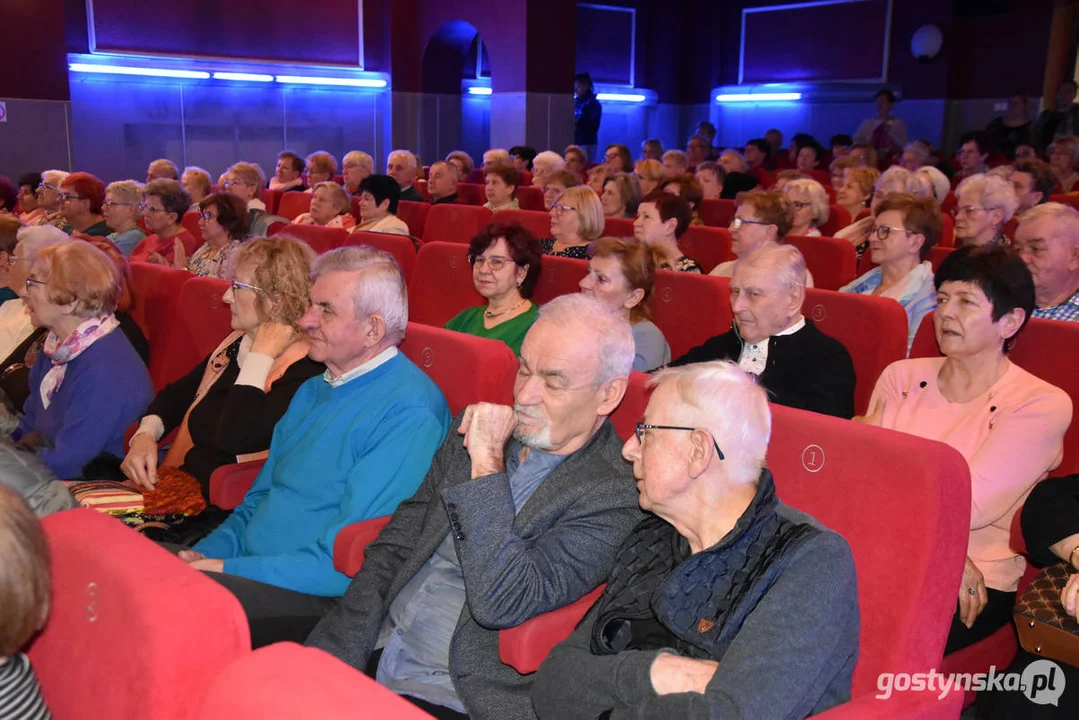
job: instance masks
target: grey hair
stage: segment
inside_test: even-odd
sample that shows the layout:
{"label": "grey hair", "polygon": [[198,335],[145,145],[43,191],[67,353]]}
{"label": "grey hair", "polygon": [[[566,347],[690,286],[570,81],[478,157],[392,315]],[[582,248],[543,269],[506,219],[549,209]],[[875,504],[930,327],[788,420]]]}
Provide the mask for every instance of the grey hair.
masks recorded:
{"label": "grey hair", "polygon": [[68,177],[69,173],[65,171],[53,169],[54,170],[46,170],[41,173],[42,177],[42,183],[58,188],[62,185],[63,181]]}
{"label": "grey hair", "polygon": [[694,427],[703,427],[710,431],[725,457],[722,465],[732,481],[743,485],[756,484],[765,464],[772,426],[772,421],[766,393],[753,376],[740,369],[737,364],[728,360],[719,360],[660,370],[647,382],[650,387],[672,385],[683,408],[677,409],[678,421]]}
{"label": "grey hair", "polygon": [[689,163],[688,155],[683,151],[679,149],[672,149],[663,153],[662,158],[664,160],[671,158],[676,159],[677,163],[678,164],[688,169]]}
{"label": "grey hair", "polygon": [[106,194],[110,193],[116,196],[121,202],[130,203],[134,203],[134,218],[140,217],[141,213],[138,205],[142,200],[144,188],[142,184],[132,180],[122,180],[110,183],[106,188]]}
{"label": "grey hair", "polygon": [[932,153],[930,146],[924,140],[913,140],[906,145],[904,150],[913,150],[918,154],[919,164],[924,165],[929,159]]}
{"label": "grey hair", "polygon": [[630,325],[626,319],[599,300],[579,293],[573,293],[557,297],[541,307],[538,318],[550,320],[563,329],[572,326],[579,328],[583,336],[594,338],[600,365],[594,385],[598,387],[618,377],[628,377],[632,369],[635,353],[635,343]]}
{"label": "grey hair", "polygon": [[333,202],[339,215],[348,212],[351,207],[351,200],[348,194],[343,187],[332,181],[323,181],[315,185],[313,192],[319,189],[324,189],[329,190]]}
{"label": "grey hair", "polygon": [[798,248],[787,244],[766,243],[746,255],[737,259],[734,270],[743,265],[759,267],[764,266],[771,266],[775,271],[775,276],[785,288],[792,290],[798,287],[805,288],[807,284],[807,269],[804,257]]}
{"label": "grey hair", "polygon": [[1048,202],[1035,206],[1018,217],[1020,225],[1044,218],[1051,218],[1060,236],[1065,238],[1073,245],[1079,243],[1079,213],[1076,209],[1058,202]]}
{"label": "grey hair", "polygon": [[1018,208],[1019,201],[1015,194],[1014,188],[1009,181],[1001,177],[982,173],[969,176],[959,183],[955,191],[956,199],[968,193],[977,197],[980,204],[987,209],[998,209],[1002,211],[1002,225],[1010,220]]}
{"label": "grey hair", "polygon": [[498,148],[492,148],[483,153],[483,162],[486,166],[488,164],[495,165],[512,165],[512,159],[506,149]]}
{"label": "grey hair", "polygon": [[932,187],[934,196],[938,204],[942,204],[951,190],[951,186],[950,182],[945,174],[937,168],[933,166],[924,165],[919,167],[916,173],[924,176],[929,182]]}
{"label": "grey hair", "polygon": [[783,190],[785,196],[789,201],[791,190],[803,191],[808,195],[812,209],[813,215],[812,226],[817,227],[826,223],[830,213],[829,197],[824,187],[817,181],[811,178],[796,178],[786,184]]}
{"label": "grey hair", "polygon": [[311,268],[312,284],[323,275],[335,272],[362,273],[362,282],[355,282],[353,287],[354,311],[358,319],[374,313],[380,314],[386,324],[386,337],[395,346],[404,339],[408,321],[408,306],[406,284],[398,264],[392,255],[369,246],[341,247],[317,257]]}
{"label": "grey hair", "polygon": [[565,166],[565,161],[563,157],[554,151],[547,150],[539,153],[533,159],[532,163],[534,168],[538,165],[545,166],[550,174],[563,170]]}
{"label": "grey hair", "polygon": [[374,160],[370,155],[362,151],[354,151],[347,152],[342,159],[342,165],[353,163],[365,168],[372,173],[374,172]]}
{"label": "grey hair", "polygon": [[38,251],[46,247],[63,244],[72,241],[71,237],[58,228],[50,224],[36,226],[29,226],[20,228],[17,234],[17,242],[22,245],[22,252],[19,258],[26,261],[28,267],[33,261]]}
{"label": "grey hair", "polygon": [[727,148],[719,156],[720,161],[724,156],[733,156],[737,158],[740,166],[740,172],[746,172],[748,169],[748,163],[742,153],[737,150],[732,148]]}
{"label": "grey hair", "polygon": [[387,158],[388,163],[396,156],[400,156],[406,158],[406,164],[413,170],[417,169],[418,164],[416,156],[411,151],[402,149],[398,149],[390,152]]}
{"label": "grey hair", "polygon": [[927,178],[920,178],[917,173],[909,171],[899,166],[892,166],[887,169],[878,179],[874,186],[875,192],[900,193],[910,194],[919,199],[925,199],[933,196],[933,188]]}

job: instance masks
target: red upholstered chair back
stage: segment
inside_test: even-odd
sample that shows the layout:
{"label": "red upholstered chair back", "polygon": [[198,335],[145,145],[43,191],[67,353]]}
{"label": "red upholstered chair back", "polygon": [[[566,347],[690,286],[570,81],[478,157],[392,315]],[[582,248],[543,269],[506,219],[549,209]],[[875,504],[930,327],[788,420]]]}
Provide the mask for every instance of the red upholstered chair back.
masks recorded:
{"label": "red upholstered chair back", "polygon": [[551,218],[549,213],[544,211],[525,210],[503,210],[493,214],[492,221],[497,222],[514,222],[519,224],[530,232],[537,238],[544,238],[551,237]]}
{"label": "red upholstered chair back", "polygon": [[736,201],[727,199],[705,199],[700,202],[699,216],[702,223],[707,226],[727,228],[736,213]]}
{"label": "red upholstered chair back", "polygon": [[544,193],[540,188],[530,185],[521,184],[517,189],[516,196],[521,210],[529,210],[534,211],[547,212],[544,203]]}
{"label": "red upholstered chair back", "polygon": [[431,716],[370,678],[324,651],[291,643],[278,643],[258,650],[231,664],[221,672],[202,699],[196,720],[252,720],[256,718],[318,718],[322,720],[352,720],[357,717],[390,718],[397,720],[428,720]]}
{"label": "red upholstered chair back", "polygon": [[79,508],[50,515],[42,520],[50,547],[53,589],[48,623],[29,648],[29,656],[40,681],[45,700],[56,719],[156,717],[165,720],[190,720],[206,688],[228,664],[250,651],[248,624],[237,598],[222,587],[139,534],[97,511]]}
{"label": "red upholstered chair back", "polygon": [[427,181],[423,179],[419,179],[414,184],[415,187],[424,199],[424,202],[430,203],[431,197],[428,188]]}
{"label": "red upholstered chair back", "polygon": [[271,213],[275,214],[277,213],[281,197],[285,192],[281,190],[270,189],[266,188],[262,193],[261,198],[267,209]]}
{"label": "red upholstered chair back", "polygon": [[701,266],[703,273],[707,274],[716,266],[734,258],[731,248],[732,239],[729,230],[723,228],[695,225],[688,228],[678,240],[678,244],[684,254],[694,260]]}
{"label": "red upholstered chair back", "polygon": [[483,184],[485,181],[485,174],[482,168],[476,168],[469,173],[464,182],[470,184]]}
{"label": "red upholstered chair back", "polygon": [[970,478],[967,462],[957,451],[941,443],[813,413],[772,405],[773,423],[767,461],[775,477],[778,495],[785,503],[806,512],[843,536],[851,546],[857,573],[861,619],[859,659],[854,674],[853,697],[876,692],[879,672],[924,672],[939,667],[956,602],[956,596],[969,538]]}
{"label": "red upholstered chair back", "polygon": [[312,194],[298,191],[287,191],[282,194],[279,202],[277,214],[291,221],[300,215],[309,211],[312,197]]}
{"label": "red upholstered chair back", "polygon": [[721,278],[698,274],[660,270],[657,275],[650,304],[652,312],[652,320],[663,333],[671,349],[671,359],[678,359],[691,349],[703,343],[711,337],[727,332],[731,326],[733,318],[730,305],[730,278]]}
{"label": "red upholstered chair back", "polygon": [[588,273],[588,261],[580,259],[567,258],[555,256],[543,256],[540,275],[532,299],[536,303],[542,305],[559,296],[578,292],[581,279]]}
{"label": "red upholstered chair back", "polygon": [[130,314],[142,331],[150,346],[150,371],[162,361],[165,342],[169,335],[183,284],[193,275],[187,271],[143,262],[130,263],[134,304]]}
{"label": "red upholstered chair back", "polygon": [[197,239],[197,243],[200,247],[204,241],[201,228],[199,224],[199,212],[189,210],[185,212],[181,220],[181,225],[191,233],[193,237]]}
{"label": "red upholstered chair back", "polygon": [[1079,194],[1062,193],[1060,194],[1052,194],[1048,199],[1049,202],[1054,202],[1064,204],[1073,208],[1079,211]]}
{"label": "red upholstered chair back", "polygon": [[832,237],[839,230],[851,224],[852,219],[849,212],[846,208],[832,203],[829,207],[829,215],[828,219],[819,229],[823,236]]}
{"label": "red upholstered chair back", "polygon": [[468,261],[468,246],[460,243],[433,242],[423,245],[418,252],[411,280],[408,286],[409,314],[410,321],[441,327],[448,321],[466,308],[487,303],[485,299],[476,291],[472,276],[472,268]]}
{"label": "red upholstered chair back", "polygon": [[[957,206],[957,198],[954,191],[949,191],[941,204],[941,211],[943,215],[950,215],[951,211]],[[1049,200],[1053,200],[1052,196]]]}
{"label": "red upholstered chair back", "polygon": [[534,173],[531,171],[518,171],[519,181],[522,186],[529,187],[533,187],[533,179]]}
{"label": "red upholstered chair back", "polygon": [[937,247],[945,247],[954,248],[956,243],[954,219],[949,213],[942,213],[942,232],[940,240],[938,242]]}
{"label": "red upholstered chair back", "polygon": [[305,241],[316,253],[321,254],[341,246],[348,240],[349,232],[341,228],[327,227],[305,224],[290,224],[274,232],[275,235],[286,235]]}
{"label": "red upholstered chair back", "polygon": [[390,254],[396,259],[407,283],[411,281],[413,270],[415,266],[417,254],[415,245],[410,237],[385,233],[367,232],[354,232],[349,234],[343,246],[370,245]]}
{"label": "red upholstered chair back", "polygon": [[232,331],[230,310],[221,298],[231,284],[227,281],[215,278],[196,277],[190,279],[182,286],[174,320],[165,343],[164,356],[160,364],[151,368],[151,377],[157,390],[188,373],[211,352]]}
{"label": "red upholstered chair back", "polygon": [[856,413],[863,414],[866,410],[876,382],[883,370],[891,363],[906,357],[907,331],[907,317],[904,309],[893,299],[808,288],[803,306],[803,315],[814,322],[819,330],[841,342],[851,355],[857,379],[854,405]]}
{"label": "red upholstered chair back", "polygon": [[931,264],[934,272],[938,270],[941,264],[955,249],[954,247],[938,247],[930,248],[927,258]]}
{"label": "red upholstered chair back", "polygon": [[631,373],[626,392],[620,404],[610,418],[615,427],[617,433],[624,443],[633,433],[636,423],[641,422],[651,394],[651,389],[645,386],[651,375],[636,371]]}
{"label": "red upholstered chair back", "polygon": [[470,404],[483,401],[509,405],[513,405],[513,387],[518,367],[516,356],[503,342],[416,323],[409,323],[406,338],[399,347],[401,352],[431,377],[443,392],[451,413],[455,416]]}
{"label": "red upholstered chair back", "polygon": [[457,204],[432,205],[429,211],[423,233],[423,242],[440,241],[468,244],[476,234],[491,221],[493,215],[487,208]]}
{"label": "red upholstered chair back", "polygon": [[[1072,400],[1073,407],[1079,407],[1079,373],[1075,372],[1073,359],[1079,355],[1079,323],[1032,318],[1017,337],[1009,355],[1010,360],[1034,375],[1066,392]],[[1064,437],[1064,457],[1061,465],[1049,475],[1056,477],[1079,473],[1079,422],[1073,420]],[[932,312],[922,320],[911,349],[910,357],[937,357],[941,355],[936,342]]]}
{"label": "red upholstered chair back", "polygon": [[484,184],[462,183],[458,183],[458,196],[460,200],[466,204],[471,205],[479,206],[486,203],[486,192]]}
{"label": "red upholstered chair back", "polygon": [[630,219],[622,218],[606,218],[603,235],[607,236],[620,237],[634,237],[633,225],[634,221]]}
{"label": "red upholstered chair back", "polygon": [[[397,217],[407,224],[411,237],[422,237],[426,224],[427,217],[431,207],[428,203],[424,203],[413,201],[399,201],[397,213]],[[359,220],[360,215],[356,213],[355,217]]]}
{"label": "red upholstered chair back", "polygon": [[855,247],[847,240],[830,237],[814,237],[789,235],[784,238],[785,243],[798,248],[804,256],[808,270],[812,274],[815,287],[830,290],[837,290],[854,279],[857,268],[857,257]]}

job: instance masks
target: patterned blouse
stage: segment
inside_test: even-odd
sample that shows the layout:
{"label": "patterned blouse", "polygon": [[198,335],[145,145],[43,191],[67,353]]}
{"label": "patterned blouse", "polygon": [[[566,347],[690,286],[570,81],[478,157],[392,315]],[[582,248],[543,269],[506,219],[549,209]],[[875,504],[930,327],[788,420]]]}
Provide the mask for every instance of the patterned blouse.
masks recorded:
{"label": "patterned blouse", "polygon": [[660,269],[671,270],[682,272],[688,272],[702,274],[702,270],[697,262],[686,256],[682,255],[675,262],[673,266],[668,263],[661,264]]}
{"label": "patterned blouse", "polygon": [[228,258],[241,245],[240,241],[232,240],[216,252],[207,244],[202,244],[188,260],[187,269],[197,276],[222,278]]}
{"label": "patterned blouse", "polygon": [[540,242],[543,254],[546,255],[572,258],[589,260],[589,244],[571,246],[563,249],[557,252],[553,251],[556,240],[553,237],[541,239]]}

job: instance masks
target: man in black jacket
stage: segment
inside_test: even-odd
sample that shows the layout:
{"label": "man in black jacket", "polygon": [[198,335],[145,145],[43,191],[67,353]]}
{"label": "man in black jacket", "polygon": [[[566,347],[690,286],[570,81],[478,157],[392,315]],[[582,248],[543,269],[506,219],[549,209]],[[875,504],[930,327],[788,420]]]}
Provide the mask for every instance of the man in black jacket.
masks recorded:
{"label": "man in black jacket", "polygon": [[713,337],[675,361],[672,366],[723,359],[733,360],[744,370],[758,376],[773,403],[845,418],[852,417],[856,377],[849,353],[840,342],[820,332],[800,311],[804,301],[807,274],[804,258],[794,246],[769,244],[738,260],[731,283],[731,301],[735,325],[726,333]]}

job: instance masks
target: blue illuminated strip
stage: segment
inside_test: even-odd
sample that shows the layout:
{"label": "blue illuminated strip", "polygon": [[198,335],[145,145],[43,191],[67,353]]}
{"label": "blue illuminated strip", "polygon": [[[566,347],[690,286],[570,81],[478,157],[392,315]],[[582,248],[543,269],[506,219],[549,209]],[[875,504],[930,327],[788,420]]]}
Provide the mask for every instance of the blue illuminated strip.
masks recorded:
{"label": "blue illuminated strip", "polygon": [[802,94],[797,92],[778,93],[727,94],[718,94],[715,98],[717,102],[724,103],[769,102],[780,101],[797,101],[802,99]]}
{"label": "blue illuminated strip", "polygon": [[317,85],[362,87],[369,88],[385,88],[387,84],[386,80],[375,79],[322,77],[304,76],[278,75],[275,80],[279,83]]}
{"label": "blue illuminated strip", "polygon": [[646,101],[646,96],[641,94],[606,93],[597,93],[596,98],[601,101],[627,102],[632,103],[641,103]]}
{"label": "blue illuminated strip", "polygon": [[154,68],[117,66],[113,65],[103,65],[79,63],[70,63],[69,71],[76,72],[121,75],[177,78],[186,79],[210,79],[210,72]]}
{"label": "blue illuminated strip", "polygon": [[274,76],[267,74],[248,73],[238,72],[213,72],[212,79],[223,80],[261,82],[274,82]]}
{"label": "blue illuminated strip", "polygon": [[472,95],[481,96],[488,96],[492,95],[492,89],[489,87],[468,87],[467,90],[468,94]]}

